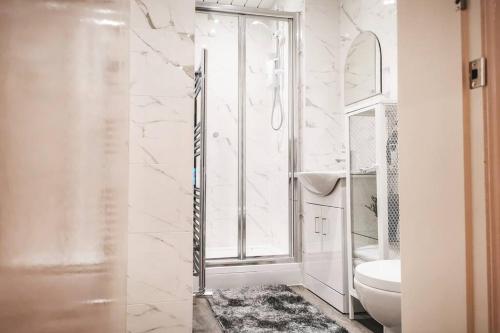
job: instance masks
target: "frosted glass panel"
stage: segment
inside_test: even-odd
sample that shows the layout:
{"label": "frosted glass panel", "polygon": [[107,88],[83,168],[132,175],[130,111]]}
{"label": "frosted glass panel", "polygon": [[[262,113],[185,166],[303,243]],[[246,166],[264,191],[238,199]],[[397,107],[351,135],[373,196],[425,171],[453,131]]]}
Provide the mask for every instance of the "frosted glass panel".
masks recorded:
{"label": "frosted glass panel", "polygon": [[289,255],[289,193],[288,142],[289,132],[288,123],[289,53],[288,22],[273,19],[259,18],[247,18],[246,23],[246,116],[245,122],[246,190],[246,256]]}
{"label": "frosted glass panel", "polygon": [[207,258],[224,258],[237,257],[238,253],[238,16],[233,16],[202,13],[196,13],[196,47],[197,51],[196,60],[200,61],[202,48],[208,48],[208,62],[207,85],[208,89],[207,118],[207,163],[206,167],[207,177],[206,213],[207,247]]}
{"label": "frosted glass panel", "polygon": [[0,64],[1,72],[0,143],[1,159],[0,170],[0,333],[42,332],[59,333],[77,332],[108,333],[126,333],[126,287],[128,189],[129,46],[129,2],[113,0],[77,1],[57,0],[1,0],[0,5]]}

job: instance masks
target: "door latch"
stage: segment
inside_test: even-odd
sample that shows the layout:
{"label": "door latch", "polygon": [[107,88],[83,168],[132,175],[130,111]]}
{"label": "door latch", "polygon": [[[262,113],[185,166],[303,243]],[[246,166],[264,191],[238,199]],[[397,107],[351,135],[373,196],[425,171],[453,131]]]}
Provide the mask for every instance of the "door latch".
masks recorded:
{"label": "door latch", "polygon": [[470,89],[476,89],[474,88],[484,87],[486,84],[486,58],[482,57],[469,62],[469,75]]}

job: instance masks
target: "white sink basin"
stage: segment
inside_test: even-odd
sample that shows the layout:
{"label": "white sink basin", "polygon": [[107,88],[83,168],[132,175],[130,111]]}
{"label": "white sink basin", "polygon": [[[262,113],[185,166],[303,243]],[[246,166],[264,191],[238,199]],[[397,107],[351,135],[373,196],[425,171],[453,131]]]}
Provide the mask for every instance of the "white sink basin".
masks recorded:
{"label": "white sink basin", "polygon": [[330,194],[333,190],[339,179],[347,177],[345,171],[341,170],[342,171],[327,171],[297,172],[295,173],[298,179],[305,188],[309,191],[317,195],[322,196],[326,196]]}

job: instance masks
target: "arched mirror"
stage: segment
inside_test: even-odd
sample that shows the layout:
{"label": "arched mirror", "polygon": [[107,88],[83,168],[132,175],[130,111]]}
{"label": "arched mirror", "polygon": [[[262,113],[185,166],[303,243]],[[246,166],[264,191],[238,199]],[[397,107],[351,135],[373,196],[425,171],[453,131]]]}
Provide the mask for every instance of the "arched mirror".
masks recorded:
{"label": "arched mirror", "polygon": [[366,31],[359,34],[352,43],[347,55],[344,76],[344,98],[345,106],[382,93],[381,65],[381,50],[379,41],[377,37],[374,33]]}

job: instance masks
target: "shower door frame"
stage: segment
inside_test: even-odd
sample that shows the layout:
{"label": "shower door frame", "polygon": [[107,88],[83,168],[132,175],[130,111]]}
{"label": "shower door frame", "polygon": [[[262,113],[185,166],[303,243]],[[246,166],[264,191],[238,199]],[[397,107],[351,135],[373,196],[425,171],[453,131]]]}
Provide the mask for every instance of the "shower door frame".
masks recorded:
{"label": "shower door frame", "polygon": [[[300,226],[298,217],[299,195],[295,174],[298,165],[299,137],[299,92],[299,52],[298,48],[300,39],[300,14],[295,12],[289,12],[201,2],[196,1],[196,12],[232,15],[238,17],[238,134],[238,250],[237,257],[207,259],[207,267],[299,262],[301,258]],[[288,137],[289,193],[288,197],[289,205],[289,250],[288,255],[246,256],[246,183],[245,156],[246,152],[244,135],[246,123],[246,31],[246,19],[248,18],[271,18],[288,22],[288,31],[290,38],[288,54],[289,64],[288,74],[290,79],[288,86]]]}

